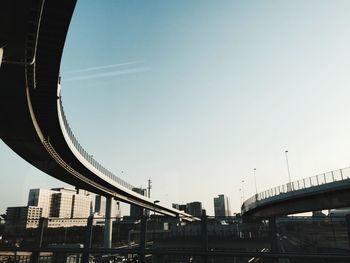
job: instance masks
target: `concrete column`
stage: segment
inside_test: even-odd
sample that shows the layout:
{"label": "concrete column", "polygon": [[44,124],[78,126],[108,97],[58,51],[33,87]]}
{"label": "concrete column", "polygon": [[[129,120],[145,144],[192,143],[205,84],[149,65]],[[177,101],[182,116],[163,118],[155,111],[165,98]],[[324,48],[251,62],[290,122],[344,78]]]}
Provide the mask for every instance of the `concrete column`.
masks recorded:
{"label": "concrete column", "polygon": [[270,217],[269,220],[269,236],[271,244],[271,252],[276,253],[278,252],[277,233],[276,217]]}
{"label": "concrete column", "polygon": [[[277,228],[276,217],[273,216],[268,219],[269,221],[269,236],[271,244],[271,252],[274,253],[278,253],[278,245],[277,232]],[[278,258],[275,258],[271,260],[271,262],[276,263],[280,262]]]}
{"label": "concrete column", "polygon": [[112,217],[111,219],[112,205],[113,197],[106,197],[106,206],[105,219],[104,238],[104,248],[111,248],[112,242]]}

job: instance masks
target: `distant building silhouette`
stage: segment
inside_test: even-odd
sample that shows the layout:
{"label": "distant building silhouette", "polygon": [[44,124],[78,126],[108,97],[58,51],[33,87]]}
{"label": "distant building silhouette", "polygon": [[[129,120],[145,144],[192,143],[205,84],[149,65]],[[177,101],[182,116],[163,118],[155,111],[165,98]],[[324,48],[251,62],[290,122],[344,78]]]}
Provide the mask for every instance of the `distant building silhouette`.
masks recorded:
{"label": "distant building silhouette", "polygon": [[231,216],[230,204],[229,199],[228,197],[222,194],[221,194],[214,198],[214,204],[215,216]]}
{"label": "distant building silhouette", "polygon": [[186,205],[187,209],[187,213],[188,213],[196,217],[200,217],[202,212],[202,204],[203,203],[195,201],[197,202],[195,202],[187,203]]}
{"label": "distant building silhouette", "polygon": [[[130,205],[130,217],[136,217],[138,218],[142,216],[147,216],[149,215],[149,211],[139,206],[134,205]],[[136,192],[144,196],[147,196],[147,190],[142,188],[133,188],[132,191]]]}
{"label": "distant building silhouette", "polygon": [[187,209],[186,204],[179,204],[173,203],[172,206],[173,208],[183,211],[187,212]]}
{"label": "distant building silhouette", "polygon": [[204,210],[202,207],[202,203],[197,201],[193,202],[192,202],[185,204],[179,204],[173,203],[172,206],[174,208],[185,212],[194,216],[199,217],[202,215],[202,210]]}

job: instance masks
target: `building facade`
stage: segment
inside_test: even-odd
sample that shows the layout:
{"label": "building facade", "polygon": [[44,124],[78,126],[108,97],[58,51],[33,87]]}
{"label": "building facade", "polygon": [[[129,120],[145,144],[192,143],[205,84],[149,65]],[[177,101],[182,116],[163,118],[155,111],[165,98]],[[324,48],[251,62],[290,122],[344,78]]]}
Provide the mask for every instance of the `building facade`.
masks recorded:
{"label": "building facade", "polygon": [[30,189],[28,198],[28,202],[27,205],[30,206],[34,206],[41,207],[42,209],[42,217],[50,217],[51,215],[50,213],[52,209],[52,195],[57,192],[52,190],[46,189]]}
{"label": "building facade", "polygon": [[40,217],[47,218],[48,227],[62,227],[81,226],[86,225],[87,219],[91,214],[91,199],[88,192],[73,189],[63,188],[56,188],[54,189],[32,189],[29,191],[28,202],[28,206],[18,207],[9,207],[7,210],[7,215],[8,219],[6,228],[9,230],[14,229],[25,229],[38,227]]}
{"label": "building facade", "polygon": [[202,207],[202,203],[197,201],[193,202],[192,202],[185,204],[179,204],[173,203],[172,206],[174,208],[180,210],[197,217],[201,217],[202,213],[204,209]]}
{"label": "building facade", "polygon": [[196,217],[201,217],[202,213],[202,203],[197,201],[193,202],[191,202],[186,204],[186,211],[187,213],[192,215]]}
{"label": "building facade", "polygon": [[22,231],[27,229],[30,228],[34,228],[38,227],[40,218],[42,217],[42,213],[43,209],[41,207],[31,206],[23,206],[19,207],[8,207],[6,212],[7,216],[5,226],[5,231],[8,232]]}
{"label": "building facade", "polygon": [[214,198],[214,206],[215,216],[221,217],[230,216],[231,216],[230,204],[229,199],[228,197],[222,194],[221,194]]}

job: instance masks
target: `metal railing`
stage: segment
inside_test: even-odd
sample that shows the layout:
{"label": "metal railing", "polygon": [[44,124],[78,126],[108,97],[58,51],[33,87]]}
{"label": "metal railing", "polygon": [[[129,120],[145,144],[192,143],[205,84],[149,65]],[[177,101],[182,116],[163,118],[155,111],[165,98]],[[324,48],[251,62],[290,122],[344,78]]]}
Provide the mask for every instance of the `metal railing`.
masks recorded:
{"label": "metal railing", "polygon": [[350,179],[350,167],[344,168],[328,172],[305,178],[295,181],[274,187],[259,193],[255,195],[244,201],[244,205],[247,206],[251,205],[253,203],[276,196],[283,194],[305,189],[315,187],[326,184]]}
{"label": "metal railing", "polygon": [[[3,239],[0,243],[0,263],[16,262],[27,263],[62,262],[68,263],[87,262],[183,262],[211,262],[215,263],[242,262],[264,262],[263,259],[297,259],[302,261],[331,259],[335,262],[349,262],[350,258],[349,247],[349,240],[350,218],[340,216],[337,220],[327,217],[302,217],[296,222],[292,217],[289,221],[285,218],[276,221],[275,232],[270,231],[270,222],[242,223],[238,217],[213,217],[201,216],[201,222],[182,222],[171,217],[156,216],[152,217],[137,217],[114,218],[112,249],[102,247],[103,227],[104,218],[88,218],[70,219],[56,218],[42,219],[36,228],[22,229],[13,229],[9,232],[4,233]],[[6,240],[21,241],[17,244],[5,244]],[[274,238],[278,245],[274,250],[271,243]],[[285,245],[292,242],[293,246],[289,250]],[[69,222],[76,225],[67,227]]]}
{"label": "metal railing", "polygon": [[60,96],[59,102],[59,106],[61,111],[61,115],[63,120],[64,127],[69,137],[69,138],[76,149],[84,159],[100,172],[102,173],[119,184],[131,190],[135,187],[117,176],[110,171],[104,167],[97,161],[93,158],[93,155],[89,154],[80,144],[73,133],[68,123],[64,110],[62,103],[61,97]]}

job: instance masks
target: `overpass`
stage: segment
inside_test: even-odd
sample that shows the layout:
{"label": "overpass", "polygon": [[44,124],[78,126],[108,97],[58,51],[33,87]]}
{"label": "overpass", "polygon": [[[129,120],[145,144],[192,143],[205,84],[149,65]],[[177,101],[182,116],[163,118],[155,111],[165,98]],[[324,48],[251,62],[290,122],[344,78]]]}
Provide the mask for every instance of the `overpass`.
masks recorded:
{"label": "overpass", "polygon": [[251,197],[244,202],[241,208],[242,216],[247,219],[262,219],[276,216],[329,209],[346,207],[350,206],[350,167],[348,167],[295,181],[282,185],[274,187]]}
{"label": "overpass", "polygon": [[132,191],[133,186],[115,175],[94,159],[79,143],[69,127],[62,104],[60,93],[59,73],[62,53],[66,36],[75,5],[75,0],[60,1],[48,0],[6,0],[1,2],[0,15],[0,57],[1,61],[0,72],[0,138],[14,151],[25,160],[42,171],[62,181],[80,188],[106,196],[109,203],[114,198],[123,202],[140,206],[165,215],[181,217],[190,220],[194,219],[191,215],[164,205]]}

